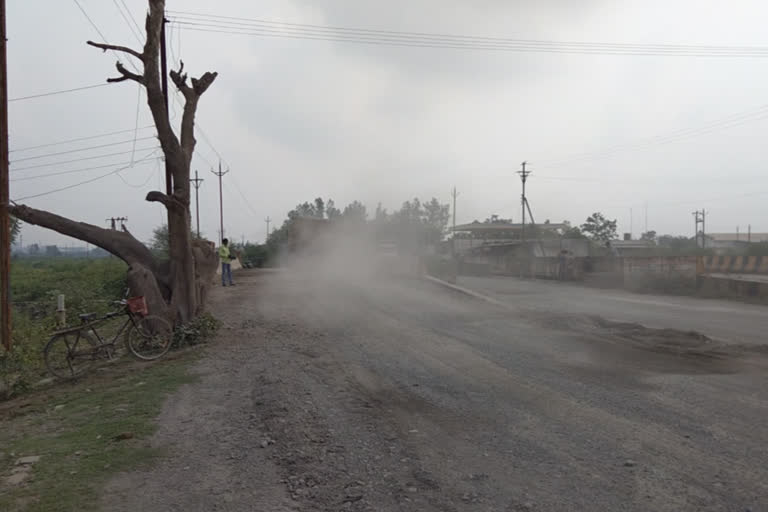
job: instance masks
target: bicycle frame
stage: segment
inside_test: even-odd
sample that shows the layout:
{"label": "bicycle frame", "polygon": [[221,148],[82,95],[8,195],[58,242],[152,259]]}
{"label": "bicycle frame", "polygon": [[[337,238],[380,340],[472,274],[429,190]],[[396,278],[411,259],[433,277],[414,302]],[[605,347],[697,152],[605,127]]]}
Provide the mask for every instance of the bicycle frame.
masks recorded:
{"label": "bicycle frame", "polygon": [[[136,324],[133,313],[128,312],[117,312],[108,314],[104,317],[92,323],[93,327],[90,329],[94,334],[98,340],[100,346],[110,345],[114,346],[119,338],[130,325],[135,326]],[[128,317],[109,343],[106,342],[97,331],[95,326],[117,316],[126,316]]]}
{"label": "bicycle frame", "polygon": [[[118,339],[126,330],[130,326],[136,326],[135,315],[126,309],[125,310],[112,312],[107,314],[102,317],[92,321],[54,332],[54,335],[76,333],[77,335],[74,343],[71,347],[67,343],[67,348],[69,353],[75,356],[80,355],[87,355],[94,356],[100,352],[106,347],[115,346]],[[126,316],[128,317],[114,336],[111,341],[107,342],[97,331],[97,326],[109,320],[120,316]],[[83,352],[77,352],[77,347],[83,337],[81,333],[91,331],[98,340],[98,346]]]}

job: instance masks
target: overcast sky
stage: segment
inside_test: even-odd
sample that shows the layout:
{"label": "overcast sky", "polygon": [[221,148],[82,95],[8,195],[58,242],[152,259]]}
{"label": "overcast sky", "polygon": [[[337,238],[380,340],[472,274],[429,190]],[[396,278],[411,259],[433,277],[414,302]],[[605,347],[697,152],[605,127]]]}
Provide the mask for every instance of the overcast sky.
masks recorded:
{"label": "overcast sky", "polygon": [[[169,24],[170,59],[182,58],[193,77],[214,69],[220,76],[199,104],[198,121],[209,140],[199,135],[194,166],[205,180],[200,191],[202,232],[216,240],[218,225],[218,187],[209,167],[221,156],[230,172],[224,178],[225,230],[230,237],[263,241],[267,215],[279,223],[295,204],[319,196],[334,199],[338,207],[359,199],[372,211],[378,201],[391,210],[410,197],[449,199],[452,186],[459,190],[458,222],[482,220],[494,213],[519,222],[520,162],[530,161],[529,200],[536,220],[582,222],[594,210],[618,220],[621,232],[630,230],[630,210],[636,236],[644,229],[646,203],[648,228],[661,233],[692,234],[694,210],[706,207],[708,231],[768,231],[766,175],[768,108],[768,58],[710,58],[510,52],[388,46],[197,32]],[[558,41],[725,46],[768,46],[768,1],[675,0],[544,0],[540,2],[432,0],[277,0],[216,2],[168,0],[168,9],[221,15],[357,28]],[[114,136],[12,153],[11,198],[21,198],[96,178],[131,161],[139,86],[127,82],[94,89],[10,103],[10,150],[126,129]],[[40,16],[42,2],[9,1],[9,94],[11,98],[99,83],[113,74],[115,57],[84,45],[87,39],[101,39],[73,0],[45,1],[46,16]],[[139,129],[133,159],[149,158],[122,173],[24,202],[100,226],[111,216],[126,216],[132,233],[145,241],[164,216],[159,206],[143,202],[146,192],[162,185],[161,163],[152,159],[153,129]],[[139,46],[113,0],[79,0],[110,43]],[[24,243],[66,243],[64,236],[25,226]],[[145,0],[124,0],[134,17],[143,21]],[[138,108],[138,127],[152,124],[143,94]],[[720,119],[737,119],[736,127],[704,130]],[[112,143],[102,148],[38,158],[29,157]],[[90,170],[21,181],[17,179],[100,166]],[[175,122],[180,119],[180,107],[174,102]]]}

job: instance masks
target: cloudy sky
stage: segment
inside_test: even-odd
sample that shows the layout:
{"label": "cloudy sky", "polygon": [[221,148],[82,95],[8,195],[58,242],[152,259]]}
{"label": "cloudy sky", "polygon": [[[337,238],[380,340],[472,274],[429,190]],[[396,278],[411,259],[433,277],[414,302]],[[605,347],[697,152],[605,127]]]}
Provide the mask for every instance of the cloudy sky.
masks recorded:
{"label": "cloudy sky", "polygon": [[[646,226],[661,233],[691,234],[694,209],[707,208],[708,231],[768,231],[765,174],[768,157],[768,57],[673,57],[662,55],[591,55],[560,53],[373,44],[232,34],[232,25],[217,22],[216,32],[196,31],[201,26],[169,24],[170,60],[183,59],[193,77],[214,69],[220,76],[203,98],[199,110],[198,152],[193,165],[205,180],[200,191],[202,232],[217,239],[219,189],[210,169],[220,159],[231,172],[224,177],[225,230],[230,237],[263,240],[267,215],[279,223],[294,204],[319,196],[333,198],[339,206],[360,199],[372,210],[379,201],[391,210],[410,197],[449,199],[452,186],[459,190],[458,222],[481,220],[494,214],[519,220],[520,162],[530,161],[529,198],[536,220],[581,222],[595,210],[617,219],[622,230],[639,234]],[[768,46],[768,3],[763,0],[585,0],[499,1],[419,0],[378,2],[358,0],[229,0],[224,2],[168,0],[168,10],[232,17],[253,32],[254,19],[334,27],[547,41],[559,48],[568,41],[649,45]],[[143,202],[147,191],[160,187],[162,178],[149,112],[136,84],[130,82],[10,103],[11,197],[17,199],[78,185],[23,202],[101,226],[111,216],[126,216],[133,234],[145,240],[164,217],[160,207]],[[9,1],[9,94],[12,99],[46,92],[98,84],[113,73],[115,57],[84,45],[86,40],[101,38],[74,0],[45,1],[46,16],[41,17],[42,2]],[[145,0],[78,0],[109,43],[139,46],[119,8],[125,4],[134,18],[143,20]],[[63,236],[27,226],[23,243],[67,243]],[[113,135],[54,145],[47,144],[120,131]],[[130,168],[89,183],[79,184],[132,164]],[[180,120],[180,104],[174,101],[173,119]]]}

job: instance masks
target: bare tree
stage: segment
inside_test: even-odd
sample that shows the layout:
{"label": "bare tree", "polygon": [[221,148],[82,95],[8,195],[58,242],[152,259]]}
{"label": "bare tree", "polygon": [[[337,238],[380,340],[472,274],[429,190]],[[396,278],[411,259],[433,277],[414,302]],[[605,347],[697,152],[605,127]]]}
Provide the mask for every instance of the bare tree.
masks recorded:
{"label": "bare tree", "polygon": [[147,194],[146,201],[162,203],[167,208],[169,223],[169,262],[158,262],[147,247],[125,230],[119,232],[72,220],[44,211],[17,204],[10,209],[13,215],[27,223],[42,226],[100,247],[124,260],[129,266],[129,282],[134,293],[144,295],[154,313],[172,315],[177,322],[186,322],[200,312],[217,264],[216,255],[208,243],[193,240],[190,227],[190,166],[196,143],[194,136],[194,122],[199,99],[216,78],[217,72],[206,72],[199,79],[192,78],[189,83],[181,62],[179,70],[170,72],[170,77],[185,99],[179,138],[172,128],[163,96],[159,61],[161,32],[164,21],[165,0],[149,0],[149,10],[146,20],[146,41],[142,52],[127,47],[89,41],[89,45],[102,49],[125,53],[139,60],[143,66],[142,74],[131,72],[119,61],[115,65],[120,76],[106,80],[111,83],[133,80],[146,88],[148,105],[154,120],[160,145],[173,181],[172,194],[154,191]]}

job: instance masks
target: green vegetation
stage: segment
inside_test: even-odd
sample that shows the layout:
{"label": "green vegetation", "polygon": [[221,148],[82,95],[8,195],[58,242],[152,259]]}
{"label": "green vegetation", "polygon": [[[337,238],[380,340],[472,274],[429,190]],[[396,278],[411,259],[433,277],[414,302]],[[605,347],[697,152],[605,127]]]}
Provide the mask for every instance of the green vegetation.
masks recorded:
{"label": "green vegetation", "polygon": [[[102,484],[114,473],[133,469],[159,455],[149,445],[147,440],[156,429],[154,418],[159,414],[164,398],[183,384],[194,381],[186,370],[193,357],[190,352],[169,360],[164,360],[153,364],[133,363],[125,365],[106,375],[96,375],[76,384],[62,384],[47,396],[33,398],[31,403],[19,404],[0,412],[0,418],[5,414],[0,430],[0,444],[4,447],[0,459],[0,511],[24,510],[32,512],[69,511],[86,511],[98,509],[98,493]],[[31,466],[29,478],[21,484],[13,485],[6,480],[13,470],[19,470],[16,460],[28,456],[40,456],[40,460]],[[141,371],[135,371],[140,364]]]}
{"label": "green vegetation", "polygon": [[117,259],[83,260],[39,259],[13,260],[11,268],[11,289],[13,304],[13,351],[0,354],[0,398],[8,398],[27,390],[37,382],[47,377],[42,356],[42,350],[55,326],[56,299],[60,293],[66,296],[67,313],[70,323],[76,321],[78,313],[93,312],[105,313],[110,309],[109,301],[121,298],[126,287],[126,265]]}

